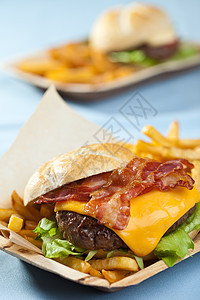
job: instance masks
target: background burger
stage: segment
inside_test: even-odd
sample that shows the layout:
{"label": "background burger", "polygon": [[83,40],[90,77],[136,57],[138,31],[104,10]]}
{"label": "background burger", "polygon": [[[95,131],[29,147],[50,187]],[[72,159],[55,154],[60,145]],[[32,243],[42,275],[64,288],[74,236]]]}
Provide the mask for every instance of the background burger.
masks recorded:
{"label": "background burger", "polygon": [[168,60],[173,57],[180,58],[189,55],[191,51],[194,51],[194,46],[185,44],[181,42],[167,14],[159,8],[145,3],[131,3],[127,5],[115,7],[103,12],[96,20],[92,28],[89,39],[90,45],[95,49],[108,54],[111,59],[116,62],[138,64],[150,66],[164,60]]}

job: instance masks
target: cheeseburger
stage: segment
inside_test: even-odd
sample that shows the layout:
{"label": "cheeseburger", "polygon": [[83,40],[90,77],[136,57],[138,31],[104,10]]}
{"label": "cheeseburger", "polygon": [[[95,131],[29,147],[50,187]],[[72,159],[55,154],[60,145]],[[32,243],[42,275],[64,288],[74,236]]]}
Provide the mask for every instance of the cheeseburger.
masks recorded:
{"label": "cheeseburger", "polygon": [[54,207],[55,216],[49,220],[42,219],[36,229],[39,238],[43,240],[43,251],[46,256],[51,258],[72,255],[92,257],[101,250],[110,255],[119,250],[137,257],[147,258],[153,255],[163,259],[168,266],[172,266],[179,257],[184,257],[194,245],[192,240],[198,232],[200,225],[200,219],[199,194],[190,175],[193,165],[185,159],[167,161],[163,163],[147,158],[141,158],[134,156],[133,152],[118,144],[93,144],[59,156],[41,166],[33,175],[28,182],[24,194],[24,201],[26,205],[31,201],[38,205],[46,203]]}

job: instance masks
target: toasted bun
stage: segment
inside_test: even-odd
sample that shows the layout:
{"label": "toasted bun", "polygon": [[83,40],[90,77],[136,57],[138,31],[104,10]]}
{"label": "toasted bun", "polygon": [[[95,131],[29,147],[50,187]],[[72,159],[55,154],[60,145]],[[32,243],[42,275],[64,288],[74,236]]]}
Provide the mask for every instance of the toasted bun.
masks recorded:
{"label": "toasted bun", "polygon": [[118,7],[102,13],[96,21],[91,31],[90,38],[90,43],[92,47],[101,51],[109,52],[110,51],[118,51],[139,46],[144,43],[160,46],[171,42],[176,39],[176,35],[166,14],[161,10],[155,7],[153,7],[147,4],[134,3],[123,7]]}
{"label": "toasted bun", "polygon": [[63,185],[68,183],[94,175],[113,170],[120,167],[121,165],[126,163],[133,158],[134,154],[126,148],[118,144],[95,144],[83,147],[66,154],[63,154],[57,157],[46,163],[37,170],[32,176],[28,182],[25,188],[24,197],[24,204],[27,205],[31,201],[42,195]]}

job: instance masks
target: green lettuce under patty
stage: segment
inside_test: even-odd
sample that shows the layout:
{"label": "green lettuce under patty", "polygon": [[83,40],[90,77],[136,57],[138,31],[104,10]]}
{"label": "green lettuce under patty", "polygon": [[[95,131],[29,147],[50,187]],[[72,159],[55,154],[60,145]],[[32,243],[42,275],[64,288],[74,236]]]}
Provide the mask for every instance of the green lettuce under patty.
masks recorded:
{"label": "green lettuce under patty", "polygon": [[63,238],[62,234],[59,229],[57,225],[56,221],[45,218],[44,218],[40,220],[40,221],[34,232],[37,233],[37,239],[39,239],[43,241],[42,250],[44,254],[46,257],[51,258],[66,257],[70,255],[81,256],[86,250],[82,248],[74,246],[73,244]]}
{"label": "green lettuce under patty", "polygon": [[115,52],[111,52],[110,55],[110,59],[115,62],[132,64],[139,65],[146,67],[148,67],[156,65],[163,62],[164,61],[171,61],[185,59],[189,57],[197,55],[199,52],[198,48],[194,45],[187,43],[185,43],[181,42],[175,54],[168,58],[164,60],[155,59],[147,56],[144,52],[143,50],[138,50],[138,49],[123,51]]}
{"label": "green lettuce under patty", "polygon": [[[191,231],[200,229],[200,203],[197,202],[195,212],[181,225],[173,232],[169,234],[163,236],[154,251],[154,254],[159,258],[163,260],[169,267],[173,266],[178,259],[184,257],[189,254],[188,249],[194,249],[194,244],[192,240],[188,235]],[[89,251],[83,248],[77,247],[65,239],[59,229],[55,220],[51,220],[44,217],[39,223],[34,232],[37,233],[37,239],[43,240],[42,250],[45,256],[49,258],[68,257],[66,256],[73,255],[78,257],[85,256],[85,260],[88,261],[93,258],[98,251],[94,250]],[[143,268],[143,262],[142,258],[135,256],[133,252],[131,256],[135,258],[138,264],[141,269]],[[115,251],[107,251],[107,257],[110,257],[114,255]],[[124,249],[118,249],[122,252],[130,254],[132,251]]]}
{"label": "green lettuce under patty", "polygon": [[192,240],[188,235],[191,231],[200,229],[200,203],[197,203],[196,206],[195,212],[181,225],[173,232],[169,234],[163,236],[154,251],[154,253],[157,257],[161,259],[170,267],[174,265],[176,261],[180,258],[184,258],[185,256],[189,254],[189,249],[194,249],[194,244]]}

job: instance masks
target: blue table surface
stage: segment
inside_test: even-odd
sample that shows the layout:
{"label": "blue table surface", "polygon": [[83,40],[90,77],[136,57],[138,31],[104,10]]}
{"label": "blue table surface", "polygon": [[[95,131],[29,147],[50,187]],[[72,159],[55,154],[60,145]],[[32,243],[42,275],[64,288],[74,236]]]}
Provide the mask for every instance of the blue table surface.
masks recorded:
{"label": "blue table surface", "polygon": [[[40,270],[6,254],[1,251],[0,256],[0,299],[63,299],[67,298],[78,299],[87,299],[91,296],[95,299],[158,299],[200,299],[200,254],[197,254],[183,262],[149,279],[137,286],[128,288],[113,294],[103,293],[94,289],[76,284],[44,271]],[[0,63],[46,47],[50,47],[68,40],[73,40],[86,37],[92,24],[99,12],[112,5],[125,4],[130,1],[104,0],[97,2],[89,0],[82,1],[78,0],[68,1],[61,0],[53,1],[28,1],[22,0],[14,1],[0,1],[0,38],[1,42],[0,53]],[[85,117],[102,125],[106,124],[112,117],[125,127],[134,139],[141,136],[135,126],[126,119],[121,113],[122,106],[137,92],[151,105],[156,113],[140,118],[139,128],[148,123],[155,125],[161,132],[166,133],[169,122],[175,119],[181,123],[181,136],[186,137],[200,137],[200,69],[196,69],[180,75],[140,86],[129,91],[102,101],[91,103],[74,103],[66,99],[75,110]],[[42,92],[27,84],[15,79],[1,72],[0,77],[0,155],[9,149],[19,130],[32,113],[42,97]],[[200,20],[199,16],[200,4],[199,0],[171,0],[165,1],[154,0],[142,2],[151,2],[164,8],[170,15],[174,25],[182,38],[196,41],[200,40]]]}

